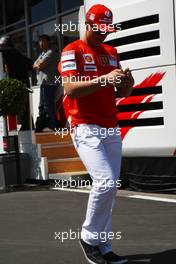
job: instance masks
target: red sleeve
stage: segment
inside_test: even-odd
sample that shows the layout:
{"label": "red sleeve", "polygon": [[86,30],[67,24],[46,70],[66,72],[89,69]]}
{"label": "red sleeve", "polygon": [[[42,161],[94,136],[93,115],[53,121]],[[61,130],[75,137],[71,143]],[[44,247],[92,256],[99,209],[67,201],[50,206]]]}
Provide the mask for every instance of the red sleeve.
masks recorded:
{"label": "red sleeve", "polygon": [[58,70],[61,76],[61,77],[65,77],[76,76],[80,75],[80,63],[81,65],[78,49],[74,46],[76,45],[68,44],[63,50],[61,54],[61,58],[60,61],[58,65]]}

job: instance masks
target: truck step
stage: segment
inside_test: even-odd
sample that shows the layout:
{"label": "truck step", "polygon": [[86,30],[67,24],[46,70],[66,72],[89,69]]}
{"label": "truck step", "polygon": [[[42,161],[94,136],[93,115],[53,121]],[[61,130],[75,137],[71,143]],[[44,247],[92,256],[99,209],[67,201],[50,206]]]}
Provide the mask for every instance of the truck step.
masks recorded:
{"label": "truck step", "polygon": [[81,160],[79,160],[81,159],[76,157],[74,158],[56,159],[49,160],[48,163],[48,168],[49,174],[53,173],[68,172],[83,171],[87,170],[86,169]]}
{"label": "truck step", "polygon": [[48,160],[53,159],[58,159],[69,158],[78,157],[78,154],[74,147],[74,145],[70,143],[64,144],[58,144],[42,145],[42,149],[41,150],[42,156],[44,156],[48,158]]}
{"label": "truck step", "polygon": [[53,132],[46,132],[44,133],[38,133],[34,134],[36,135],[36,143],[38,144],[55,143],[70,142],[71,144],[72,140],[70,134],[64,135],[58,135],[57,133]]}

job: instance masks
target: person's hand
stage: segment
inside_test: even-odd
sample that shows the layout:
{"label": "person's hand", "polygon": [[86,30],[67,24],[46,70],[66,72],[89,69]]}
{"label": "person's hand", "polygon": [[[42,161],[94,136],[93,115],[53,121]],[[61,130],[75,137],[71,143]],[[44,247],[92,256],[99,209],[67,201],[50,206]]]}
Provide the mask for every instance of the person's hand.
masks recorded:
{"label": "person's hand", "polygon": [[33,67],[35,69],[40,70],[44,68],[45,68],[45,62],[44,62],[41,60],[36,60],[38,61],[34,62]]}
{"label": "person's hand", "polygon": [[33,65],[33,69],[38,69],[38,62],[36,60]]}
{"label": "person's hand", "polygon": [[116,69],[114,70],[109,73],[105,75],[104,76],[105,80],[106,79],[107,84],[113,84],[111,85],[115,86],[120,83],[121,83],[122,80],[126,78],[126,76],[122,69]]}
{"label": "person's hand", "polygon": [[46,65],[44,61],[43,60],[39,60],[38,64],[38,68],[39,70],[44,69]]}
{"label": "person's hand", "polygon": [[128,68],[123,71],[123,72],[125,76],[121,78],[121,82],[120,83],[116,83],[115,87],[116,87],[118,92],[121,97],[128,97],[132,92],[134,83],[134,79],[129,68]]}
{"label": "person's hand", "polygon": [[128,85],[132,87],[134,84],[134,79],[129,68],[128,68],[124,70],[124,73],[126,77],[125,81],[127,81],[125,82],[129,84]]}

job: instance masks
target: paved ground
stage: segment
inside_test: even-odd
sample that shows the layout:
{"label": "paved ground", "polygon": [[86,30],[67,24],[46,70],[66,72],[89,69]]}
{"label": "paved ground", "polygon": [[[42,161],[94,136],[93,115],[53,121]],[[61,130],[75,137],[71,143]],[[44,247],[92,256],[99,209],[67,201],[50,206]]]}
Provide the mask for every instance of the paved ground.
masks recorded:
{"label": "paved ground", "polygon": [[[0,194],[0,264],[82,264],[87,263],[84,259],[82,252],[78,244],[78,240],[67,240],[63,243],[59,240],[58,233],[71,230],[78,233],[85,213],[88,195],[87,193],[82,193],[48,190],[46,188],[39,190],[32,189],[27,191],[17,191]],[[119,193],[118,202],[115,208],[113,216],[113,222],[114,232],[122,232],[122,236],[121,240],[113,240],[114,250],[120,254],[127,255],[130,263],[136,264],[140,263],[145,264],[176,264],[176,203],[135,199],[127,197],[130,194],[122,191]],[[58,235],[55,241],[55,231]]]}

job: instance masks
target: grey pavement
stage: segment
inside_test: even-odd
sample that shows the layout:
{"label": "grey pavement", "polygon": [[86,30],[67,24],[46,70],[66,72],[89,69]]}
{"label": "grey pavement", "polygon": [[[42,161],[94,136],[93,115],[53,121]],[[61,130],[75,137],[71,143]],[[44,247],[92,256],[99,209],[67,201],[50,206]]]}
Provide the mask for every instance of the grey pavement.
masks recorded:
{"label": "grey pavement", "polygon": [[[87,263],[79,246],[78,239],[68,239],[61,243],[60,237],[62,232],[74,231],[77,238],[84,218],[88,198],[88,194],[84,193],[61,191],[55,191],[45,188],[37,189],[33,188],[27,190],[15,191],[0,194],[0,264],[82,264]],[[113,229],[114,233],[121,232],[121,239],[113,239],[113,250],[119,254],[128,256],[129,263],[138,264],[176,264],[176,204],[163,202],[134,199],[125,196],[123,191],[120,191],[115,208],[113,212]],[[67,233],[63,233],[65,237]]]}

